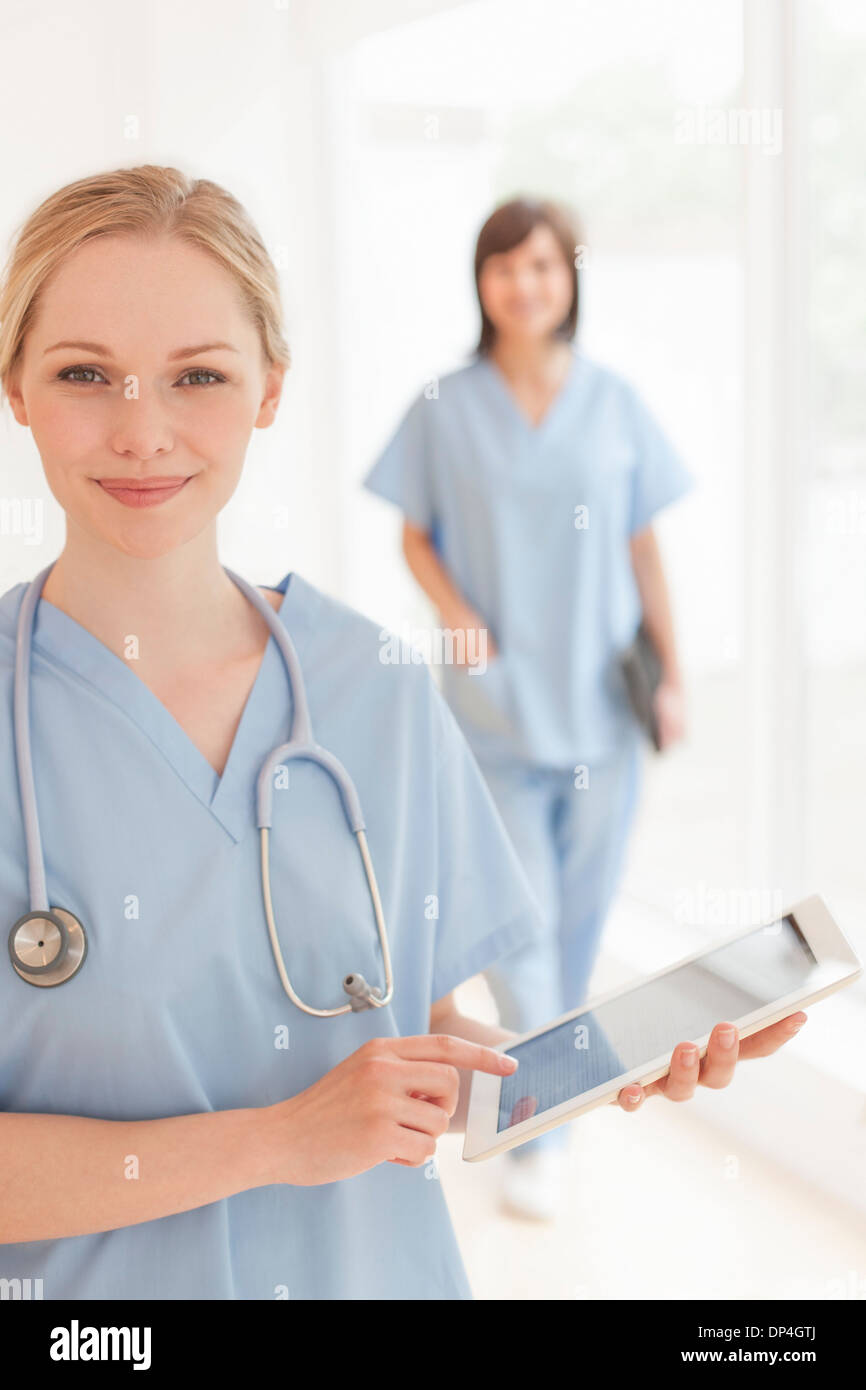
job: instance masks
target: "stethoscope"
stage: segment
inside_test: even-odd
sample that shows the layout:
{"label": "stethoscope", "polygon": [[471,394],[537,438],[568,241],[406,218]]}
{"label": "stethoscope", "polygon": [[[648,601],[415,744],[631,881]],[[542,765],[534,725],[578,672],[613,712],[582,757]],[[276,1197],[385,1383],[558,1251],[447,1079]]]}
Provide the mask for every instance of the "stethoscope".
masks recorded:
{"label": "stethoscope", "polygon": [[[394,996],[390,954],[380,897],[366,839],[364,819],[358,795],[350,776],[338,759],[314,740],[303,678],[295,648],[282,622],[263,596],[242,578],[227,568],[226,573],[265,619],[284,659],[292,701],[292,718],[289,741],[271,750],[262,766],[257,779],[257,824],[260,831],[261,873],[264,907],[272,949],[283,988],[293,1003],[310,1015],[330,1017],[371,1007],[385,1007]],[[305,1004],[293,989],[282,958],[274,916],[270,882],[269,834],[272,823],[273,782],[276,768],[292,760],[304,760],[318,765],[331,777],[339,791],[348,825],[357,839],[378,930],[385,975],[385,991],[370,986],[359,972],[346,976],[341,985],[351,1001],[333,1009],[316,1009]],[[32,580],[22,600],[17,627],[13,718],[20,797],[27,851],[30,911],[16,921],[9,934],[9,951],[13,967],[21,979],[34,986],[53,987],[69,980],[80,970],[87,953],[87,937],[81,921],[67,909],[49,906],[33,775],[29,717],[31,649],[36,607],[52,564]]]}

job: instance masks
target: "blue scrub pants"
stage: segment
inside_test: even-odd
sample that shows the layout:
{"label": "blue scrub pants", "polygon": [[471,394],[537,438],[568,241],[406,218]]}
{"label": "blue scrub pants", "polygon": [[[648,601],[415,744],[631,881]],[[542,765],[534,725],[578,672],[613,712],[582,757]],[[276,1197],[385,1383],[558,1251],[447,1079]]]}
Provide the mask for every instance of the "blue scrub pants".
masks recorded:
{"label": "blue scrub pants", "polygon": [[[490,791],[540,904],[545,926],[536,942],[505,957],[485,972],[503,1027],[524,1033],[584,1003],[606,916],[620,876],[637,801],[642,761],[642,743],[636,725],[610,760],[589,767],[588,787],[576,788],[574,771],[496,764],[480,764]],[[505,1153],[508,1160],[519,1161],[538,1145],[565,1146],[568,1136],[565,1125]]]}

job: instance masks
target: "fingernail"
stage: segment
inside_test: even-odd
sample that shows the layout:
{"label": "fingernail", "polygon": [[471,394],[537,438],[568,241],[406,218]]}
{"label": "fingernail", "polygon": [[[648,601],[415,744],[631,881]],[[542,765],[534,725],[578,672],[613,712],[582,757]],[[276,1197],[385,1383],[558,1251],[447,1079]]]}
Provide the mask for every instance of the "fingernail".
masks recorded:
{"label": "fingernail", "polygon": [[697,1048],[693,1047],[682,1049],[681,1056],[681,1061],[686,1065],[693,1065],[697,1059]]}
{"label": "fingernail", "polygon": [[519,1064],[518,1059],[514,1058],[514,1057],[503,1054],[503,1060],[508,1063],[512,1072],[518,1068]]}
{"label": "fingernail", "polygon": [[627,1101],[632,1104],[637,1104],[640,1099],[639,1095],[633,1094],[627,1094]]}
{"label": "fingernail", "polygon": [[721,1046],[725,1048],[729,1048],[733,1046],[736,1038],[736,1030],[732,1028],[718,1030],[717,1038]]}

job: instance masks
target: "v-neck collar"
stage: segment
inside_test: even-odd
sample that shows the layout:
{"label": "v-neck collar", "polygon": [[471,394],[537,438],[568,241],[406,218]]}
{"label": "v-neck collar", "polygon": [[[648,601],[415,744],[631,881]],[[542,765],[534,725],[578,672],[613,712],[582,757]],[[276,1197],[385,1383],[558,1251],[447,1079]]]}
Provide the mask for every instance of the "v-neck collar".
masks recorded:
{"label": "v-neck collar", "polygon": [[[255,823],[255,784],[261,762],[272,747],[288,738],[292,711],[290,687],[282,656],[271,634],[242,713],[222,775],[218,773],[167,708],[123,660],[81,624],[45,599],[37,604],[33,635],[33,650],[70,670],[118,707],[148,737],[184,783],[212,814],[237,844]],[[291,571],[275,587],[285,596],[275,611],[288,630],[300,659],[311,624],[309,597],[315,592]],[[277,696],[278,716],[274,719],[274,683],[281,682],[284,693],[282,703]]]}
{"label": "v-neck collar", "polygon": [[487,353],[478,358],[479,365],[512,416],[518,423],[526,437],[535,442],[543,441],[550,433],[568,402],[580,369],[580,355],[575,347],[570,345],[571,360],[567,374],[541,420],[537,424],[533,424],[517,401],[502,371]]}

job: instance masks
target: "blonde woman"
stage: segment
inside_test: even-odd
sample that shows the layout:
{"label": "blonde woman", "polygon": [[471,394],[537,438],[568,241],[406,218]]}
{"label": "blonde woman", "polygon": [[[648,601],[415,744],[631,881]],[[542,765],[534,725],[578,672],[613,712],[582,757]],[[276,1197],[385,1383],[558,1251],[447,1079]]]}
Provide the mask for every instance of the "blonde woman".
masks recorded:
{"label": "blonde woman", "polygon": [[[0,379],[17,422],[31,431],[49,487],[66,515],[66,541],[53,563],[0,598],[0,894],[10,926],[8,967],[0,974],[0,1278],[40,1278],[45,1299],[470,1298],[433,1160],[438,1136],[461,1125],[472,1068],[507,1074],[512,1064],[492,1048],[508,1034],[457,1014],[452,992],[460,982],[530,940],[537,928],[535,903],[463,738],[423,667],[380,662],[379,628],[291,571],[273,588],[255,588],[222,567],[215,521],[238,484],[251,431],[273,423],[288,362],[275,270],[247,213],[225,189],[170,168],[147,166],[86,177],[53,193],[19,229],[0,290]],[[674,1100],[730,1081],[738,1051],[714,1037],[706,1060],[689,1068],[678,1051],[662,1091]],[[287,744],[305,709],[328,766],[294,759]],[[791,1031],[783,1024],[744,1042],[743,1055],[776,1051]],[[331,775],[337,759],[352,779],[366,831]],[[273,805],[269,838],[261,831],[260,775]],[[620,1105],[637,1110],[645,1092],[630,1086]],[[368,865],[379,885],[387,958]]]}

